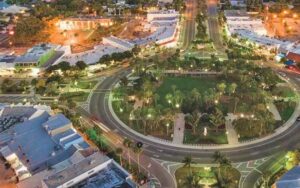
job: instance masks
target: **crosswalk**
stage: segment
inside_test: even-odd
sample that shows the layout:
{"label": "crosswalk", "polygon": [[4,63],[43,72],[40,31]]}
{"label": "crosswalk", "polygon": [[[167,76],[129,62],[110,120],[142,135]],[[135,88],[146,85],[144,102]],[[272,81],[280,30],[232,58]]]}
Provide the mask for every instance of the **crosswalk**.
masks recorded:
{"label": "crosswalk", "polygon": [[256,171],[261,174],[263,173],[259,170],[259,166],[260,166],[264,163],[270,159],[270,157],[266,157],[264,158],[251,161],[238,163],[234,163],[233,166],[234,167],[241,173],[241,179],[240,177],[239,187],[242,188],[244,187],[245,180],[246,180],[250,173],[254,172],[252,171]]}

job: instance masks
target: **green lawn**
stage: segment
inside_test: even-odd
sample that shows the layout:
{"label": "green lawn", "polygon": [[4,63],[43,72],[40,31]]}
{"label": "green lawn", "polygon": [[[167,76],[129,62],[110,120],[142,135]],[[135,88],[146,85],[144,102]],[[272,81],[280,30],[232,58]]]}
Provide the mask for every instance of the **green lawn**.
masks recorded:
{"label": "green lawn", "polygon": [[72,83],[71,87],[73,88],[86,89],[93,89],[93,87],[99,82],[97,81],[78,81],[76,86],[75,83]]}
{"label": "green lawn", "polygon": [[295,92],[289,87],[285,86],[279,86],[277,87],[272,90],[272,94],[275,96],[277,96],[285,98],[292,98],[296,96]]}
{"label": "green lawn", "polygon": [[63,93],[60,97],[61,100],[65,100],[70,99],[74,100],[76,102],[82,102],[86,101],[89,95],[89,93],[88,92],[84,92],[80,91],[78,92],[69,92]]}
{"label": "green lawn", "polygon": [[190,172],[197,174],[198,177],[199,175],[200,180],[200,184],[203,183],[211,185],[216,184],[217,182],[216,176],[213,170],[213,168],[206,168],[206,169],[203,167],[191,167],[190,169],[187,167],[182,167],[178,169],[177,169],[175,173],[175,177],[177,182],[177,187],[182,188],[190,188],[186,185],[185,184],[186,178]]}
{"label": "green lawn", "polygon": [[290,118],[294,111],[296,106],[296,102],[290,101],[288,102],[276,102],[274,103],[278,110],[280,114],[283,121],[285,122]]}
{"label": "green lawn", "polygon": [[217,131],[219,132],[215,132],[213,131],[208,129],[208,132],[206,136],[203,135],[203,130],[199,130],[195,132],[198,133],[202,133],[200,134],[192,134],[192,130],[185,129],[184,142],[186,144],[228,144],[226,132],[222,130]]}
{"label": "green lawn", "polygon": [[165,78],[163,83],[162,84],[156,91],[160,97],[158,103],[163,105],[164,106],[168,106],[168,104],[166,100],[165,101],[165,96],[169,93],[173,94],[172,93],[172,85],[175,85],[177,90],[179,90],[184,93],[189,93],[192,89],[197,88],[200,93],[203,94],[207,89],[211,88],[215,88],[217,83],[217,80],[213,78],[203,77],[190,77],[186,76],[188,77],[167,77]]}
{"label": "green lawn", "polygon": [[[199,179],[199,184],[202,185],[207,185],[210,187],[220,187],[218,186],[221,181],[225,183],[225,187],[231,188],[235,188],[238,187],[239,182],[240,178],[240,174],[239,171],[234,168],[231,168],[221,169],[221,174],[222,178],[220,179],[216,178],[219,171],[219,168],[215,167],[200,167],[199,165],[195,164],[190,168],[186,167],[182,167],[176,170],[175,175],[176,180],[177,184],[177,187],[182,188],[190,188],[187,184],[187,176],[191,173],[196,175]],[[217,182],[220,181],[219,183]]]}

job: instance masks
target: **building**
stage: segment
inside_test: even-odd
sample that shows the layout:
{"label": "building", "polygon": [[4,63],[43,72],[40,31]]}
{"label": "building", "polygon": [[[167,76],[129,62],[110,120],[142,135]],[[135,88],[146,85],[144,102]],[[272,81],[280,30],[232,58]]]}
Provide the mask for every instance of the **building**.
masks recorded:
{"label": "building", "polygon": [[123,39],[118,38],[114,36],[109,36],[111,37],[104,37],[103,40],[103,44],[109,45],[125,50],[123,51],[128,51],[132,49],[134,46],[134,44]]}
{"label": "building", "polygon": [[9,7],[9,4],[6,3],[6,0],[1,0],[0,3],[0,10],[1,10],[5,9]]}
{"label": "building", "polygon": [[296,166],[283,175],[275,184],[275,188],[300,188],[300,166]]}
{"label": "building", "polygon": [[247,6],[245,0],[230,0],[230,2],[231,6],[235,7],[239,7],[244,8]]}
{"label": "building", "polygon": [[286,56],[287,59],[293,61],[295,63],[300,63],[300,53],[292,52],[288,52]]}
{"label": "building", "polygon": [[126,171],[113,160],[102,154],[96,152],[76,163],[71,165],[63,170],[46,177],[42,180],[42,187],[45,188],[68,187],[74,186],[75,187],[103,187],[107,188],[120,187],[126,187],[131,188],[138,187],[132,182],[130,174]]}
{"label": "building", "polygon": [[[70,157],[75,151],[88,148],[89,146],[79,135],[69,122],[67,127],[64,122],[70,121],[66,117],[61,114],[50,116],[49,113],[43,110],[36,110],[29,118],[23,122],[10,127],[7,131],[1,133],[1,138],[0,142],[2,146],[0,152],[5,159],[9,162],[20,180],[25,179],[40,171],[44,170]],[[50,133],[55,132],[55,135]],[[51,131],[47,130],[51,128]]]}
{"label": "building", "polygon": [[238,30],[246,30],[257,34],[262,36],[267,34],[267,30],[265,28],[263,23],[261,19],[252,18],[246,11],[247,10],[225,10],[224,13],[225,16],[227,21],[227,28],[230,35],[237,33]]}
{"label": "building", "polygon": [[73,127],[69,119],[62,114],[52,114],[51,110],[48,106],[12,105],[0,105],[0,154],[11,166],[19,180],[17,188],[42,188],[67,187],[80,185],[80,187],[90,187],[94,184],[95,186],[100,184],[107,188],[111,187],[122,186],[130,188],[137,187],[131,180],[131,176],[120,166],[115,161],[100,153],[95,149],[89,146]]}
{"label": "building", "polygon": [[177,11],[173,10],[162,10],[160,11],[149,11],[147,14],[147,21],[150,22],[155,19],[158,18],[165,18],[167,19],[171,17],[175,18],[179,17],[179,13]]}
{"label": "building", "polygon": [[144,46],[153,43],[163,46],[168,47],[172,47],[176,46],[179,33],[179,14],[177,11],[173,10],[163,10],[161,11],[149,11],[147,15],[147,18],[148,24],[145,25],[145,30],[149,30],[152,32],[149,36],[142,38],[137,38],[131,41],[129,41],[137,45],[141,45]]}
{"label": "building", "polygon": [[169,4],[173,3],[173,0],[158,0],[158,4]]}
{"label": "building", "polygon": [[108,18],[94,17],[77,17],[75,18],[68,18],[61,20],[58,22],[58,26],[60,30],[84,30],[95,29],[100,26],[104,27],[108,27],[112,25],[113,25],[113,23],[112,19]]}
{"label": "building", "polygon": [[19,6],[15,5],[7,6],[4,5],[0,11],[1,13],[6,14],[23,14],[27,11],[30,10],[26,7]]}
{"label": "building", "polygon": [[65,53],[61,51],[56,51],[56,49],[58,46],[50,44],[39,44],[41,45],[37,45],[31,48],[24,54],[20,56],[16,57],[15,61],[14,59],[15,66],[26,67],[46,67],[52,64],[53,63]]}

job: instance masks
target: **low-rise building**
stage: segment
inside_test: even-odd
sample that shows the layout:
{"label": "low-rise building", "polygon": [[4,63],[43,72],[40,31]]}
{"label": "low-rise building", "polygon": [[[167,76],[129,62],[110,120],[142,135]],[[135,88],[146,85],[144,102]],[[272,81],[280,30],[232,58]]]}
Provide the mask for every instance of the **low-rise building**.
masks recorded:
{"label": "low-rise building", "polygon": [[85,187],[97,186],[109,188],[120,186],[132,188],[136,187],[132,181],[129,173],[120,166],[113,160],[98,152],[98,150],[90,147],[88,143],[81,137],[73,127],[71,122],[62,114],[53,114],[50,108],[46,106],[40,106],[20,105],[14,106],[0,105],[0,154],[8,162],[18,178],[19,182],[17,188],[52,188],[76,186]]}
{"label": "low-rise building", "polygon": [[16,5],[9,5],[11,6],[6,6],[1,9],[3,10],[0,10],[1,13],[6,14],[22,14],[29,10],[27,7],[24,7]]}
{"label": "low-rise building", "polygon": [[147,12],[147,21],[150,22],[155,19],[158,18],[165,18],[167,19],[171,17],[171,18],[174,17],[172,18],[177,17],[175,18],[179,17],[179,12],[174,10],[163,10],[159,11],[151,11]]}
{"label": "low-rise building", "polygon": [[41,45],[37,45],[31,48],[24,54],[20,56],[17,56],[15,60],[14,59],[15,66],[26,67],[35,67],[40,66],[38,67],[48,66],[55,62],[58,58],[64,54],[64,52],[58,51],[56,51],[57,45],[47,44],[39,44]]}
{"label": "low-rise building", "polygon": [[123,39],[118,38],[114,36],[109,36],[111,37],[104,37],[103,40],[103,44],[111,45],[112,46],[123,49],[123,50],[127,51],[131,50],[134,46],[134,44]]}
{"label": "low-rise building", "polygon": [[283,175],[275,184],[275,188],[299,188],[300,186],[300,166],[296,166]]}
{"label": "low-rise building", "polygon": [[262,36],[267,34],[267,30],[265,28],[261,19],[252,18],[246,11],[247,10],[225,10],[224,14],[226,18],[228,31],[231,35],[237,33],[238,30],[242,30],[241,29],[250,31]]}
{"label": "low-rise building", "polygon": [[95,29],[99,26],[106,27],[113,25],[113,20],[109,18],[95,17],[74,17],[72,18],[67,18],[59,21],[58,24],[59,29],[64,30],[82,30],[82,29],[86,30],[91,29]]}

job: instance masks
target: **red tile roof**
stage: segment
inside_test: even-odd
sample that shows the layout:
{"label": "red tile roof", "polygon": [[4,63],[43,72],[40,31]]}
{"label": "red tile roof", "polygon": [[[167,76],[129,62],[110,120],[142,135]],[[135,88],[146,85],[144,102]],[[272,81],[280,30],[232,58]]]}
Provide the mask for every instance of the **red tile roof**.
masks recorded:
{"label": "red tile roof", "polygon": [[300,54],[295,53],[291,52],[288,52],[287,57],[287,59],[291,60],[297,63],[300,62]]}

